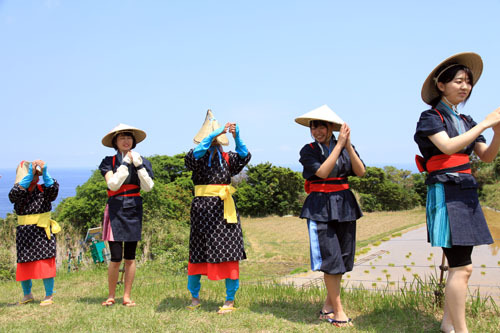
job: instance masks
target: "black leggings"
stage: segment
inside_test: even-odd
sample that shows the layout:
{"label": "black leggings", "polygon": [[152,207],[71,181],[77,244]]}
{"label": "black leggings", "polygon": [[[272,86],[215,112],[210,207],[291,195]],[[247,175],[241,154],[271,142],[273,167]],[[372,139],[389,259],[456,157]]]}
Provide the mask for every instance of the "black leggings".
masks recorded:
{"label": "black leggings", "polygon": [[[109,246],[111,254],[111,262],[122,262],[122,253],[125,260],[135,260],[135,254],[138,241],[128,242],[112,241],[108,241]],[[125,244],[123,247],[123,243]]]}
{"label": "black leggings", "polygon": [[453,246],[450,248],[442,248],[447,259],[450,268],[460,267],[472,264],[471,257],[473,246]]}

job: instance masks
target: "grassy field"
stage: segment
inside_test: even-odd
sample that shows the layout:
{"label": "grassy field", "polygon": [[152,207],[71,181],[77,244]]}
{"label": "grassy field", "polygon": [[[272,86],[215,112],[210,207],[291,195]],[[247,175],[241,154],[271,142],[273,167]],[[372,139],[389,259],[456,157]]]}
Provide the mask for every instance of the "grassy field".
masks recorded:
{"label": "grassy field", "polygon": [[[21,289],[18,282],[3,282],[0,286],[0,332],[23,331],[41,332],[46,331],[92,331],[201,332],[317,332],[336,328],[316,318],[325,296],[325,289],[315,287],[304,289],[258,281],[276,278],[299,267],[307,266],[308,259],[307,238],[305,222],[292,217],[262,219],[245,219],[243,224],[249,259],[241,264],[241,287],[237,294],[236,305],[240,310],[227,315],[218,315],[214,313],[224,300],[224,282],[203,280],[201,293],[202,307],[196,311],[190,311],[185,308],[191,297],[186,289],[186,276],[172,274],[156,263],[145,263],[138,268],[132,296],[139,305],[133,309],[118,305],[104,309],[100,304],[107,294],[105,266],[92,266],[88,270],[68,273],[64,270],[58,273],[56,285],[55,305],[44,309],[36,303],[23,306],[9,306],[21,297]],[[352,332],[438,332],[441,310],[433,305],[432,298],[423,290],[426,286],[416,286],[417,292],[409,292],[403,288],[401,294],[375,293],[359,290],[344,292],[343,299],[349,315],[353,317],[355,326],[341,330]],[[373,242],[423,222],[423,210],[405,212],[367,214],[358,223],[358,241],[363,242]],[[468,304],[468,321],[470,332],[498,332],[500,311],[480,299],[476,304]],[[42,281],[34,281],[34,296],[39,300],[43,294]]]}
{"label": "grassy field", "polygon": [[[309,269],[309,244],[306,221],[297,217],[290,216],[281,218],[273,217],[250,219],[243,219],[242,223],[244,231],[245,241],[248,256],[248,260],[242,263],[242,272],[254,279],[259,277],[263,279],[280,276],[298,271],[303,271]],[[357,247],[362,253],[362,248],[374,242],[389,238],[401,231],[425,223],[425,212],[422,208],[401,212],[388,212],[366,213],[357,223]]]}

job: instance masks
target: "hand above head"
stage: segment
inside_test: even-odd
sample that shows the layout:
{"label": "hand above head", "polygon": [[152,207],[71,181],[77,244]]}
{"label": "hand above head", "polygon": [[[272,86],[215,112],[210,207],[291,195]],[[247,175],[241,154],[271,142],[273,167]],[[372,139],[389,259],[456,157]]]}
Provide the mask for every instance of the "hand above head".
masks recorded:
{"label": "hand above head", "polygon": [[213,131],[199,143],[197,147],[193,150],[194,158],[198,159],[204,156],[206,152],[210,147],[212,143],[213,140],[220,135],[226,133],[229,128],[230,124],[231,123],[228,123],[224,126],[222,126],[217,129]]}
{"label": "hand above head", "polygon": [[32,162],[34,170],[37,171],[34,173],[40,175],[42,172],[43,167],[44,169],[45,163],[43,160],[35,160]]}
{"label": "hand above head", "polygon": [[239,136],[239,128],[237,124],[235,123],[228,123],[229,125],[229,131],[233,136],[233,138],[235,138]]}

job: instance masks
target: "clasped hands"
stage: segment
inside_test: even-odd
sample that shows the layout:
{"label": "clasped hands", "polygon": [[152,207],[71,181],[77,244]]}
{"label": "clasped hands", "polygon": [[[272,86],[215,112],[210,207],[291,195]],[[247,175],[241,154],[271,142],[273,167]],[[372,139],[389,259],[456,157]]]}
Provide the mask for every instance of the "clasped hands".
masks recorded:
{"label": "clasped hands", "polygon": [[239,128],[236,123],[233,123],[229,122],[225,124],[224,128],[221,133],[216,136],[218,136],[224,134],[228,132],[232,134],[234,139],[235,138],[239,135]]}

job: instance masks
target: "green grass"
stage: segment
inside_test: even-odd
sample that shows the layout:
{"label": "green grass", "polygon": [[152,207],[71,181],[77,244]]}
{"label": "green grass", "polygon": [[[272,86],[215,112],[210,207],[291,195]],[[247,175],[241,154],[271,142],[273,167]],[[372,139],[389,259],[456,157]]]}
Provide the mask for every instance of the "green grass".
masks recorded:
{"label": "green grass", "polygon": [[[98,267],[84,271],[57,274],[55,304],[44,309],[36,303],[22,306],[7,306],[21,297],[20,284],[12,281],[3,283],[0,287],[0,332],[28,331],[35,332],[99,331],[194,332],[265,332],[270,331],[317,332],[333,329],[330,325],[317,319],[318,312],[326,295],[324,288],[314,287],[303,289],[271,283],[262,284],[243,281],[236,300],[238,311],[227,315],[217,315],[216,310],[224,301],[224,283],[220,281],[208,281],[203,277],[201,294],[202,306],[197,312],[185,309],[190,299],[186,286],[186,276],[169,274],[164,269],[153,264],[139,266],[132,295],[138,306],[134,308],[127,308],[120,305],[121,299],[117,299],[117,305],[103,308],[100,304],[106,297],[106,268]],[[342,296],[345,308],[354,321],[355,327],[344,329],[350,332],[421,332],[438,331],[440,318],[435,314],[441,311],[435,307],[431,288],[418,279],[400,288],[401,292],[395,294],[383,289],[386,282],[377,283],[377,287],[381,288],[379,293],[345,288]],[[492,305],[489,299],[474,298],[474,302],[468,304],[468,324],[471,332],[495,332],[499,324],[499,310]],[[34,281],[34,294],[38,301],[43,293],[42,281]],[[119,286],[118,295],[122,292]]]}
{"label": "green grass", "polygon": [[[252,219],[244,221],[245,236],[249,259],[241,262],[241,285],[236,297],[236,305],[239,310],[227,315],[217,315],[216,311],[223,302],[225,294],[223,281],[209,281],[203,277],[200,295],[203,305],[198,311],[189,311],[184,307],[190,302],[190,295],[186,288],[187,280],[185,274],[176,275],[166,267],[156,262],[151,262],[138,267],[132,296],[139,306],[132,308],[120,306],[120,297],[115,306],[106,308],[99,305],[107,296],[106,267],[91,265],[83,270],[66,273],[66,265],[60,269],[56,278],[55,305],[44,309],[35,303],[24,306],[7,306],[23,297],[20,284],[14,281],[0,282],[0,332],[64,332],[71,331],[192,332],[317,332],[334,329],[330,324],[317,320],[318,314],[327,293],[323,287],[297,288],[280,284],[280,278],[284,275],[303,272],[308,266],[308,247],[306,230],[303,221],[291,218]],[[376,287],[380,292],[372,292],[347,285],[343,290],[342,299],[346,312],[354,321],[354,327],[341,329],[348,332],[438,332],[442,311],[435,303],[433,291],[436,281],[422,281],[418,275],[409,273],[409,278],[403,278],[406,284],[397,286],[398,293],[391,292],[397,282],[389,281],[390,274],[386,275],[387,280],[377,280]],[[364,226],[360,225],[360,241],[369,244],[379,241],[383,238],[401,236],[400,231],[412,226],[414,220],[420,220],[423,212],[414,210],[409,212],[373,213],[368,215]],[[467,319],[470,332],[498,332],[500,311],[490,298],[472,297],[467,306]],[[43,283],[37,279],[34,283],[34,294],[38,301],[43,297]],[[380,225],[387,222],[387,217],[393,219],[388,227]],[[122,295],[121,286],[116,295]],[[381,234],[377,234],[381,230],[387,230]]]}

